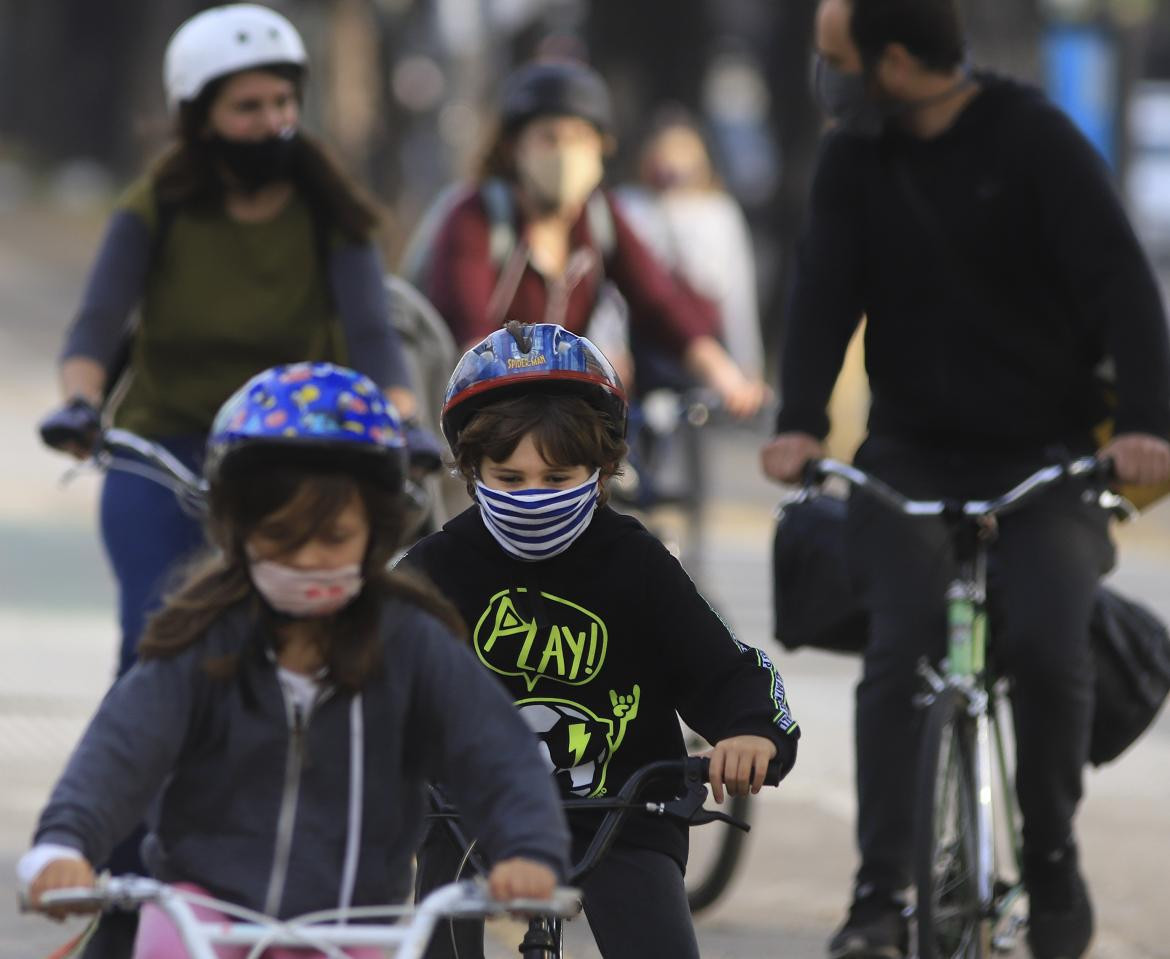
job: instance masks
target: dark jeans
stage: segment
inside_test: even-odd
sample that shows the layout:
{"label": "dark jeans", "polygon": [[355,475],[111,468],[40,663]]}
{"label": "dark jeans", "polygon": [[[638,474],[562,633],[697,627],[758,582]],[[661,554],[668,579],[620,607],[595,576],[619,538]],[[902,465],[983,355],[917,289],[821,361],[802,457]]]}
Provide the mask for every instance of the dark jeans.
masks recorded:
{"label": "dark jeans", "polygon": [[[1017,754],[1017,791],[1023,816],[1025,848],[1037,853],[1057,849],[1071,838],[1073,817],[1081,797],[1093,704],[1093,672],[1087,632],[1095,585],[1114,559],[1105,512],[1081,500],[1085,485],[1070,481],[1001,519],[989,566],[990,654],[999,672],[1010,679]],[[857,493],[850,500],[848,531],[850,563],[872,620],[863,676],[856,692],[856,744],[861,864],[857,878],[858,890],[870,887],[893,893],[907,886],[914,811],[912,807],[922,715],[911,700],[919,689],[915,666],[922,655],[937,663],[946,652],[945,592],[956,571],[950,537],[942,520],[904,517]],[[856,463],[912,498],[981,498],[1000,494],[1053,457],[1040,455],[1012,457],[943,453],[872,438],[858,452]]]}
{"label": "dark jeans", "polygon": [[[618,843],[582,885],[585,913],[603,959],[644,959],[651,956],[668,956],[672,959],[700,959],[686,896],[682,870],[672,857],[660,852]],[[463,852],[441,825],[432,826],[419,852],[415,894],[420,897],[433,888],[454,880]],[[483,921],[440,922],[425,955],[427,959],[483,959]],[[584,855],[584,840],[574,840],[573,859]],[[462,874],[463,879],[476,873],[469,866]]]}
{"label": "dark jeans", "polygon": [[[112,470],[104,480],[100,508],[101,536],[118,585],[121,644],[117,676],[123,675],[135,661],[137,645],[149,614],[160,606],[165,590],[172,585],[174,576],[181,563],[195,555],[205,541],[200,521],[183,511],[171,490],[145,477]],[[197,469],[201,466],[204,437],[181,437],[164,440],[164,445],[190,468]]]}

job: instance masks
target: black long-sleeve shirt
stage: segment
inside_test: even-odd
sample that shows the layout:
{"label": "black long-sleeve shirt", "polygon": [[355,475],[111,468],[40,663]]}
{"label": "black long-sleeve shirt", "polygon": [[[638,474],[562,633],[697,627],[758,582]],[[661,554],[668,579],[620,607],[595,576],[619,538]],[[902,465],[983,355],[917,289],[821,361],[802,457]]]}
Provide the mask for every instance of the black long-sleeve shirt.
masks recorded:
{"label": "black long-sleeve shirt", "polygon": [[1084,447],[1102,411],[1095,367],[1111,356],[1116,372],[1116,430],[1170,435],[1170,362],[1165,315],[1155,280],[1099,156],[1066,116],[1036,91],[1000,77],[980,73],[981,90],[947,131],[932,139],[918,139],[890,122],[879,139],[831,131],[822,145],[792,299],[782,360],[783,403],[777,429],[824,436],[829,427],[825,409],[849,339],[863,314],[867,317],[865,348],[872,395],[869,432],[943,447],[1017,450],[1063,443]]}
{"label": "black long-sleeve shirt", "polygon": [[[739,642],[698,592],[677,561],[638,521],[602,506],[578,540],[562,554],[536,563],[512,558],[490,537],[474,505],[412,548],[403,561],[425,572],[457,607],[473,631],[472,648],[483,665],[499,677],[537,737],[565,797],[613,795],[633,771],[650,762],[686,755],[676,712],[710,742],[749,733],[773,740],[786,769],[794,762],[799,731],[788,706],[783,680],[765,653]],[[648,816],[633,816],[621,836],[627,842],[663,851],[685,863],[686,829]],[[596,817],[573,817],[570,822],[585,830],[596,824]]]}

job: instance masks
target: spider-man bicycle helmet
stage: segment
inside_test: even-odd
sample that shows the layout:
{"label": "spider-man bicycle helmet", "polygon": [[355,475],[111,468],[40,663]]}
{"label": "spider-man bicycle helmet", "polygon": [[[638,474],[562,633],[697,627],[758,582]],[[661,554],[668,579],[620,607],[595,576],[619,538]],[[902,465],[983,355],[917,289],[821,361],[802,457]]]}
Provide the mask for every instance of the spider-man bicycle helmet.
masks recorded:
{"label": "spider-man bicycle helmet", "polygon": [[604,355],[592,342],[555,324],[523,324],[513,321],[483,339],[463,356],[449,381],[441,414],[441,428],[453,451],[460,432],[478,410],[487,404],[515,396],[542,392],[580,395],[607,417],[611,431],[619,439],[624,439],[627,427],[628,403],[624,389],[614,369]]}
{"label": "spider-man bicycle helmet", "polygon": [[204,470],[209,483],[219,482],[253,466],[277,464],[323,466],[365,473],[394,492],[403,490],[406,465],[406,443],[399,415],[371,379],[350,369],[323,362],[306,362],[276,367],[256,375],[227,400],[216,415],[209,438]]}

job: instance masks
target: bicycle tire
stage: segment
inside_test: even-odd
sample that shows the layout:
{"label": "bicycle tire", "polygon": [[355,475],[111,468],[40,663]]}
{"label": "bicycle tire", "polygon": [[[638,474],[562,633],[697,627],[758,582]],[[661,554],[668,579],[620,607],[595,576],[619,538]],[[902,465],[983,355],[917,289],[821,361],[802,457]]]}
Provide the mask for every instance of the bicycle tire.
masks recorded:
{"label": "bicycle tire", "polygon": [[[723,896],[737,872],[743,853],[747,832],[722,823],[704,825],[703,830],[717,831],[720,835],[718,850],[709,865],[700,872],[694,871],[689,863],[686,875],[686,888],[689,907],[692,914],[697,914],[709,908]],[[730,796],[726,812],[733,817],[750,823],[752,796]]]}
{"label": "bicycle tire", "polygon": [[920,754],[916,796],[914,862],[917,897],[916,916],[919,959],[986,959],[990,949],[990,926],[979,901],[976,871],[977,867],[978,827],[974,763],[975,723],[967,711],[967,699],[958,689],[948,688],[937,695],[927,712]]}

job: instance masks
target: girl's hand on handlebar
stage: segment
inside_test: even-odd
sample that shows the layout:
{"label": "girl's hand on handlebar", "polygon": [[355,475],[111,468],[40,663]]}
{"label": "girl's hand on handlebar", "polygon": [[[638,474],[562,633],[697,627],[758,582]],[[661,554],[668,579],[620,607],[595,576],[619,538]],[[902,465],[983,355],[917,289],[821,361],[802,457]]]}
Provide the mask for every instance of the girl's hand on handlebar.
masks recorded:
{"label": "girl's hand on handlebar", "polygon": [[715,801],[721,804],[724,800],[724,784],[730,796],[741,796],[758,793],[763,786],[769,761],[777,755],[776,743],[767,738],[751,735],[740,735],[721,740],[709,753],[709,781]]}
{"label": "girl's hand on handlebar", "polygon": [[[61,858],[52,861],[42,869],[30,885],[28,890],[29,902],[34,908],[38,907],[42,896],[52,890],[70,888],[92,888],[95,883],[95,875],[92,867],[85,859]],[[94,912],[98,907],[71,906],[44,910],[46,914],[58,921],[62,920],[71,912]]]}
{"label": "girl's hand on handlebar", "polygon": [[557,878],[553,870],[543,863],[533,860],[521,858],[512,858],[497,863],[492,869],[488,877],[489,890],[493,898],[500,902],[516,899],[549,899],[553,894],[557,886]]}

